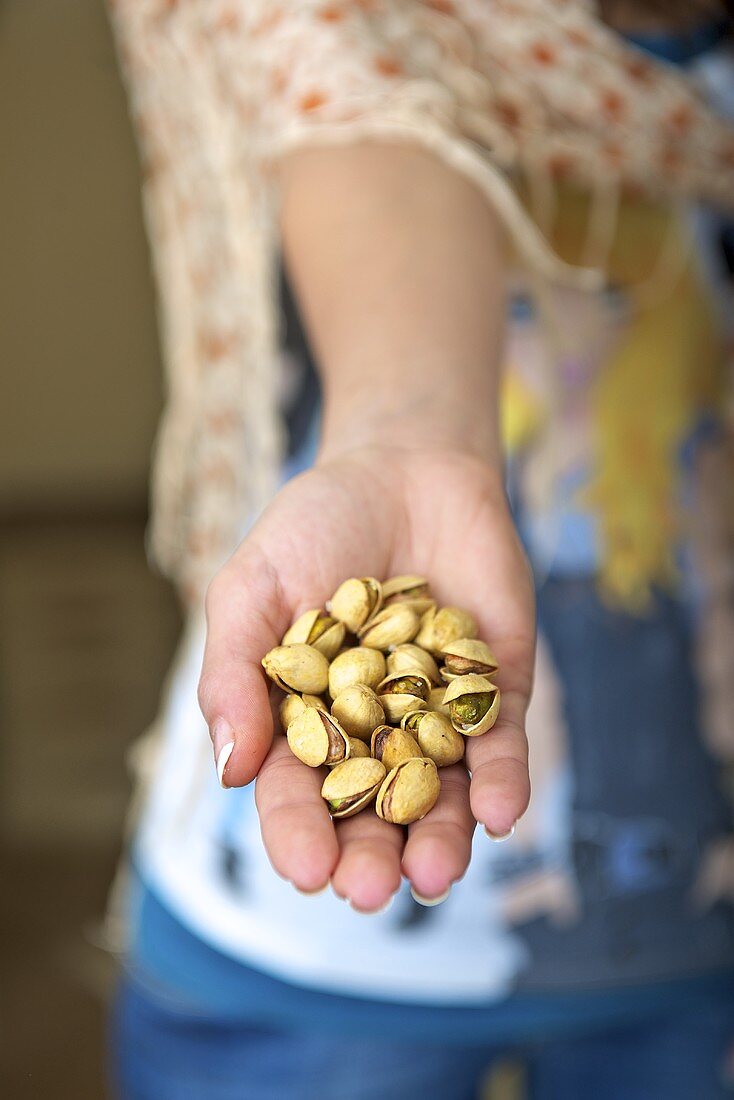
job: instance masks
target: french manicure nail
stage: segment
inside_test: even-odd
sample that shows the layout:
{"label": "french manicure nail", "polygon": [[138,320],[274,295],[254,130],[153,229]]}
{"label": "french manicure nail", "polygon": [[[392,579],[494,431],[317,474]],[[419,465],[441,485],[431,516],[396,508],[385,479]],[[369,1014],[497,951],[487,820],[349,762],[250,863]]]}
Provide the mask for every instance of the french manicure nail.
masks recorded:
{"label": "french manicure nail", "polygon": [[308,890],[297,887],[298,892],[307,897],[315,897],[324,894],[328,890],[330,883],[328,882],[322,886],[312,890]]}
{"label": "french manicure nail", "polygon": [[345,899],[353,910],[361,915],[368,916],[375,916],[383,913],[390,909],[394,900],[394,895],[391,895],[383,905],[376,909],[372,909],[368,910],[359,908],[355,905],[351,899]]}
{"label": "french manicure nail", "polygon": [[212,723],[211,732],[216,769],[221,784],[223,772],[232,750],[234,743],[234,733],[229,723],[223,718],[219,717]]}
{"label": "french manicure nail", "polygon": [[500,835],[495,834],[485,827],[485,832],[489,839],[495,843],[501,843],[512,838],[515,833],[516,827],[516,823],[512,825],[510,830],[504,834]]}
{"label": "french manicure nail", "polygon": [[222,788],[226,788],[227,784],[224,781],[224,772],[234,747],[234,740],[223,745],[216,758],[216,769],[219,782]]}
{"label": "french manicure nail", "polygon": [[447,888],[445,892],[438,896],[433,898],[424,897],[411,887],[411,894],[414,900],[419,904],[425,907],[433,907],[439,905],[447,899],[450,893],[451,887]]}

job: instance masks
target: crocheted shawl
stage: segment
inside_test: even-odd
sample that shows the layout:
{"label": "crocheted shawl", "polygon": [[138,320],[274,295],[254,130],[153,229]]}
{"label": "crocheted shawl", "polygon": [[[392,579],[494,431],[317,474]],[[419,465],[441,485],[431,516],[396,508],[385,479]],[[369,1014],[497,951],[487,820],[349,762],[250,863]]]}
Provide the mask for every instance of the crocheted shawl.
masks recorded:
{"label": "crocheted shawl", "polygon": [[625,192],[671,202],[689,196],[731,205],[734,198],[734,135],[704,104],[681,72],[652,60],[604,26],[587,0],[109,0],[142,156],[144,200],[155,268],[168,390],[155,461],[150,546],[156,561],[194,601],[235,543],[246,516],[256,514],[274,490],[281,451],[278,398],[276,293],[278,164],[285,151],[308,144],[374,139],[418,143],[475,181],[500,215],[523,261],[540,276],[594,288],[601,270],[570,267],[552,252],[543,224],[559,180],[591,191],[590,237],[613,233],[609,199]]}

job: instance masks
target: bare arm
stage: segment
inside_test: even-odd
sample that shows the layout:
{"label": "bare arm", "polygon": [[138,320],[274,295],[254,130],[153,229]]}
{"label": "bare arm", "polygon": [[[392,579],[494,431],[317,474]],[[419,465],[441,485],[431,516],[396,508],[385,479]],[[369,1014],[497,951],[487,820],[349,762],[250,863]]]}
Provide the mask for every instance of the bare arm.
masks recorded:
{"label": "bare arm", "polygon": [[497,365],[503,330],[503,262],[501,237],[497,221],[486,201],[471,184],[424,151],[400,147],[364,145],[346,149],[306,151],[292,156],[285,172],[282,221],[285,255],[318,360],[326,395],[323,452],[328,455],[341,448],[345,434],[353,445],[374,442],[383,432],[406,443],[461,443],[477,455],[497,463]]}
{"label": "bare arm", "polygon": [[[258,776],[256,793],[264,840],[275,868],[302,890],[318,889],[330,880],[335,891],[366,912],[384,905],[406,875],[418,894],[436,898],[466,871],[476,820],[495,835],[506,833],[526,807],[529,793],[524,721],[532,677],[534,631],[532,592],[526,565],[506,506],[498,457],[497,378],[502,335],[502,251],[499,231],[491,210],[471,186],[428,154],[391,145],[303,152],[289,158],[283,183],[282,231],[287,261],[322,373],[326,406],[321,450],[316,467],[284,488],[211,586],[207,604],[209,632],[199,695],[219,760],[225,759],[224,785],[241,785]],[[428,576],[440,600],[471,608],[500,662],[503,700],[500,720],[490,734],[471,739],[465,764],[443,769],[441,795],[434,809],[405,833],[369,811],[333,824],[319,795],[322,776],[294,759],[281,737],[275,739],[260,659],[280,638],[297,613],[322,604],[347,575],[386,575],[414,571]]]}

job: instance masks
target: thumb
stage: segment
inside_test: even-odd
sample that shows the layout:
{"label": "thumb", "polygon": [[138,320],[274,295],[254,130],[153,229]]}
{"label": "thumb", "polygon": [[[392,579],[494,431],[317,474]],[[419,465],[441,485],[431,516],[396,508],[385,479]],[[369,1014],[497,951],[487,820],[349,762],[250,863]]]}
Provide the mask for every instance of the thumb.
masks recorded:
{"label": "thumb", "polygon": [[277,644],[287,625],[288,615],[276,573],[266,558],[245,543],[210,584],[206,599],[207,635],[198,693],[199,704],[209,727],[220,784],[226,787],[246,785],[256,776],[271,745],[273,728],[268,685],[260,663],[262,656]]}

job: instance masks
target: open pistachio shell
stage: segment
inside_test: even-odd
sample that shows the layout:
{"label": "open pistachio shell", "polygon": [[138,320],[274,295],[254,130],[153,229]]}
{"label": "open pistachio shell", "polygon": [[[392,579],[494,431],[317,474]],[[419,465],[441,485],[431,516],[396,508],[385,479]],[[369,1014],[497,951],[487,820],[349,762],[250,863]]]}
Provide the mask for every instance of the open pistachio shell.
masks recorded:
{"label": "open pistachio shell", "polygon": [[452,642],[443,649],[444,664],[441,670],[441,676],[445,682],[449,682],[457,676],[473,673],[490,677],[498,671],[498,663],[492,652],[484,642],[478,639],[461,638]]}
{"label": "open pistachio shell", "polygon": [[287,694],[280,703],[279,714],[282,731],[285,732],[292,721],[306,709],[309,707],[315,707],[319,709],[327,709],[322,699],[317,696],[306,694],[302,696],[294,694]]}
{"label": "open pistachio shell", "polygon": [[398,603],[382,609],[359,632],[361,644],[385,651],[402,644],[409,642],[414,638],[419,626],[419,618],[413,610],[404,604]]}
{"label": "open pistachio shell", "polygon": [[404,729],[415,737],[423,755],[433,760],[439,768],[452,765],[463,758],[465,751],[464,737],[453,728],[450,721],[445,715],[435,712],[412,712],[405,716],[401,724]]}
{"label": "open pistachio shell", "polygon": [[320,695],[327,690],[329,674],[329,665],[325,656],[315,648],[304,643],[274,647],[261,661],[267,675],[280,687],[288,693],[306,693],[314,695]]}
{"label": "open pistachio shell", "polygon": [[425,709],[431,688],[430,680],[420,671],[414,669],[388,675],[377,688],[377,694],[388,722],[397,724],[405,714],[412,710]]}
{"label": "open pistachio shell", "polygon": [[415,639],[416,644],[439,656],[454,640],[477,638],[478,626],[472,615],[462,609],[455,607],[445,607],[438,610],[430,609],[422,616],[418,633]]}
{"label": "open pistachio shell", "polygon": [[321,791],[322,797],[328,802],[330,812],[335,819],[351,816],[363,809],[373,800],[386,774],[385,766],[378,760],[360,757],[350,759],[336,766],[325,779]]}
{"label": "open pistachio shell", "polygon": [[350,755],[350,746],[348,737],[335,719],[325,711],[309,707],[293,720],[288,727],[287,732],[288,743],[294,755],[304,763],[311,767],[318,767],[324,764],[331,766],[348,759]]}
{"label": "open pistachio shell", "polygon": [[328,661],[335,657],[343,643],[346,633],[346,625],[318,609],[307,611],[297,619],[284,636],[282,644],[287,645],[299,643],[309,644],[324,654]]}
{"label": "open pistachio shell", "polygon": [[432,687],[430,679],[419,669],[413,668],[386,675],[378,686],[377,693],[380,698],[389,694],[411,694],[423,700],[427,699]]}
{"label": "open pistachio shell", "polygon": [[404,716],[415,711],[427,711],[427,702],[409,694],[394,694],[381,697],[386,722],[398,725]]}
{"label": "open pistachio shell", "polygon": [[395,603],[405,603],[420,616],[430,607],[435,605],[430,593],[428,582],[424,577],[412,575],[399,575],[391,578],[383,583],[383,603],[385,607]]}
{"label": "open pistachio shell", "polygon": [[444,699],[446,688],[444,684],[433,688],[430,693],[428,701],[428,709],[434,712],[438,712],[448,717],[449,713],[448,706],[444,703]]}
{"label": "open pistachio shell", "polygon": [[345,689],[354,685],[361,684],[374,689],[384,679],[386,667],[384,655],[377,650],[366,646],[359,646],[347,650],[337,656],[328,668],[328,688],[332,699],[336,699]]}
{"label": "open pistachio shell", "polygon": [[419,670],[434,684],[440,684],[440,676],[438,667],[433,657],[427,651],[412,643],[406,643],[396,647],[387,657],[387,674],[396,674],[408,670]]}
{"label": "open pistachio shell", "polygon": [[382,605],[382,589],[379,581],[372,577],[350,578],[341,584],[332,597],[327,606],[332,617],[340,621],[353,633],[357,633]]}
{"label": "open pistachio shell", "polygon": [[465,736],[477,736],[488,731],[496,722],[500,706],[500,691],[489,679],[477,674],[470,673],[453,679],[447,687],[444,701],[449,707],[450,719],[454,729]]}
{"label": "open pistachio shell", "polygon": [[375,692],[364,684],[355,684],[341,691],[334,700],[330,711],[337,719],[348,735],[368,742],[375,728],[386,721],[384,711]]}
{"label": "open pistachio shell", "polygon": [[366,758],[371,756],[370,748],[364,741],[350,735],[348,738],[350,747],[349,759]]}
{"label": "open pistachio shell", "polygon": [[436,802],[440,791],[440,781],[435,763],[427,758],[412,758],[405,761],[389,772],[383,781],[377,794],[376,809],[378,816],[389,822],[406,825],[421,819],[432,809]]}
{"label": "open pistachio shell", "polygon": [[371,752],[373,757],[381,761],[389,771],[396,767],[405,760],[423,755],[418,743],[412,735],[403,729],[384,725],[379,727],[374,731],[371,741]]}

